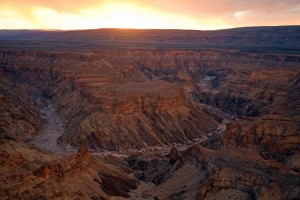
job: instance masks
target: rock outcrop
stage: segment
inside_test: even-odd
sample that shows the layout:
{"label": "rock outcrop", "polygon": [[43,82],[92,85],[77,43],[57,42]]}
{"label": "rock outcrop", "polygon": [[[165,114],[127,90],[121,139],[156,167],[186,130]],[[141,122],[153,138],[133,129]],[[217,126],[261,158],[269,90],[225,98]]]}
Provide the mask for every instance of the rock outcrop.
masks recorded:
{"label": "rock outcrop", "polygon": [[81,146],[76,155],[69,156],[60,160],[55,160],[46,164],[42,166],[38,169],[33,172],[34,175],[37,176],[41,177],[46,178],[46,179],[55,177],[59,179],[63,178],[67,172],[71,171],[78,170],[89,167],[91,165],[92,161],[92,157],[91,153],[90,153],[87,145],[86,144]]}

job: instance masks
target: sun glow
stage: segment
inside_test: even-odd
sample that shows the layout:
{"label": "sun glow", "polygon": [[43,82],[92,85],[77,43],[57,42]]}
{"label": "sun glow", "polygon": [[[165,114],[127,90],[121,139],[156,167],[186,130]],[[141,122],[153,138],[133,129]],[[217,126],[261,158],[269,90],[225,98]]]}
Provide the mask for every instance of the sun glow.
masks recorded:
{"label": "sun glow", "polygon": [[36,28],[36,27],[33,23],[26,19],[23,19],[21,14],[17,12],[14,8],[10,7],[5,7],[5,6],[1,8],[1,5],[0,7],[0,25],[6,28],[7,29],[15,29],[16,27],[20,29],[24,28],[31,29]]}
{"label": "sun glow", "polygon": [[181,15],[167,14],[156,11],[149,8],[142,8],[136,5],[132,4],[115,4],[109,3],[98,9],[90,9],[82,12],[83,16],[88,16],[90,20],[96,19],[98,24],[102,27],[114,28],[157,28],[176,27],[178,28],[183,26],[187,28],[193,27],[198,24],[195,20],[189,17]]}
{"label": "sun glow", "polygon": [[99,0],[76,0],[71,2],[59,0],[0,0],[0,29],[61,29],[65,30],[76,29],[119,28],[154,29],[187,29],[206,30],[250,26],[287,25],[300,25],[300,5],[298,1],[294,0],[285,1],[283,4],[281,0],[275,0],[271,7],[267,0],[255,1],[228,0],[218,1],[193,0],[189,1],[183,0]]}
{"label": "sun glow", "polygon": [[[163,12],[155,9],[154,8],[131,3],[114,3],[114,1],[107,2],[88,8],[83,8],[73,12],[57,11],[57,10],[45,7],[40,7],[36,6],[27,11],[27,16],[29,16],[29,20],[20,20],[19,22],[24,24],[24,27],[43,29],[62,29],[66,30],[75,29],[115,28],[157,29],[213,29],[228,28],[229,26],[217,20],[211,19],[200,20],[186,15]],[[13,22],[14,25],[8,27],[13,28],[18,23],[17,19],[11,19],[12,13],[17,11],[10,10],[2,13],[2,18],[10,18],[10,22]]]}
{"label": "sun glow", "polygon": [[169,14],[162,13],[157,11],[145,8],[142,8],[132,4],[116,4],[109,3],[95,8],[84,9],[75,14],[66,13],[62,13],[46,8],[33,8],[33,14],[37,17],[35,23],[44,28],[49,28],[58,27],[62,29],[76,29],[101,28],[135,28],[139,29],[146,28],[176,28],[193,29],[193,27],[200,25],[192,18],[186,16]]}

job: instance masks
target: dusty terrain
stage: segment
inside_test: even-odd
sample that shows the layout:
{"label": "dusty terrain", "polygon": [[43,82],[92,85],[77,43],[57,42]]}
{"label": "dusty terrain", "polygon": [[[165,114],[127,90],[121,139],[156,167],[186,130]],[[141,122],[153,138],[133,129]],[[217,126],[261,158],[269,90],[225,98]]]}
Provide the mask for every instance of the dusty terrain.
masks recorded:
{"label": "dusty terrain", "polygon": [[[299,39],[293,35],[300,27],[252,28],[210,32],[164,30],[99,30],[60,32],[0,31],[0,39],[5,42],[0,44],[0,154],[0,195],[1,199],[146,199],[300,199],[300,163],[300,68]],[[79,46],[75,41],[85,43]],[[212,43],[212,38],[218,39]]]}

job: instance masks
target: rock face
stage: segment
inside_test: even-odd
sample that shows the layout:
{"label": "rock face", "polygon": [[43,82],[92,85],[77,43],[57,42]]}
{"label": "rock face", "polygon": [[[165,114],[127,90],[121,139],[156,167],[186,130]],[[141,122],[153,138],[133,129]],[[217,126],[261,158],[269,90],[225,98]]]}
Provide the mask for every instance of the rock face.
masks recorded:
{"label": "rock face", "polygon": [[8,78],[4,76],[3,72],[0,71],[1,80],[0,81],[0,135],[0,142],[4,142],[6,140],[25,140],[30,138],[34,135],[38,133],[41,128],[41,120],[39,116],[38,112],[33,102],[24,94],[24,90],[11,82]]}

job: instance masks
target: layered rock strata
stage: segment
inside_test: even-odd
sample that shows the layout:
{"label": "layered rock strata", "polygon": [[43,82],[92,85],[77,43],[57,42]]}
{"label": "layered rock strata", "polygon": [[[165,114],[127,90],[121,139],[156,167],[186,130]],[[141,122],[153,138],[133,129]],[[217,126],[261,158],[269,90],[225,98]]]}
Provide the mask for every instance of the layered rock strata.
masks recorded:
{"label": "layered rock strata", "polygon": [[207,108],[203,103],[222,110],[233,116],[257,116],[267,113],[269,107],[287,94],[281,89],[289,86],[289,82],[295,75],[300,58],[296,56],[276,55],[260,53],[247,53],[235,51],[183,51],[179,50],[161,51],[129,50],[104,50],[99,52],[89,53],[54,53],[32,52],[1,52],[1,68],[5,74],[15,78],[20,82],[36,86],[40,94],[51,99],[55,103],[60,116],[66,125],[66,130],[60,140],[61,143],[69,143],[74,146],[78,146],[84,141],[88,141],[92,148],[101,149],[118,150],[151,146],[162,146],[182,142],[187,142],[193,139],[202,137],[206,134],[216,129],[222,118],[212,110]]}

